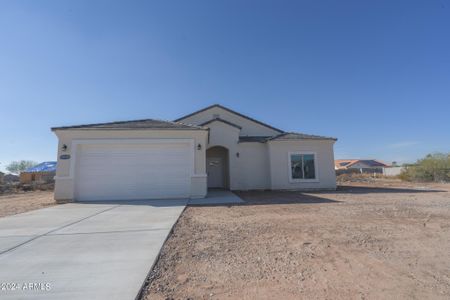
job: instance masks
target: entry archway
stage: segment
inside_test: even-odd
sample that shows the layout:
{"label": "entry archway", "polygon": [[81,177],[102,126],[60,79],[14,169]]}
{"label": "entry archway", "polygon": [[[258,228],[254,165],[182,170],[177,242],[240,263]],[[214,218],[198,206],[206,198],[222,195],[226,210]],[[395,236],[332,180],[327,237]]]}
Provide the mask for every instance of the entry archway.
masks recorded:
{"label": "entry archway", "polygon": [[208,188],[218,188],[229,189],[229,152],[227,148],[220,146],[215,146],[206,150],[206,169],[208,177],[207,182]]}

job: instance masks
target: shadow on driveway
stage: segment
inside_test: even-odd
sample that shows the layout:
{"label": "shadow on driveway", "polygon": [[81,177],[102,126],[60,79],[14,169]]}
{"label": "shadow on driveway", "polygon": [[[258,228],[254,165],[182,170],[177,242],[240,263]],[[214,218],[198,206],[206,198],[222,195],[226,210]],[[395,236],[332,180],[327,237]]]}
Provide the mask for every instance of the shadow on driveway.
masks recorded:
{"label": "shadow on driveway", "polygon": [[357,195],[370,194],[395,193],[399,194],[404,193],[421,193],[448,192],[445,190],[423,189],[402,188],[380,187],[341,186],[338,186],[337,191],[287,191],[277,190],[233,191],[238,196],[245,201],[241,203],[219,204],[205,204],[201,206],[229,206],[256,205],[290,204],[330,204],[342,202],[342,201],[330,199],[328,195],[345,194],[353,194]]}
{"label": "shadow on driveway", "polygon": [[315,204],[332,203],[336,203],[341,202],[316,195],[306,194],[302,192],[296,191],[240,191],[235,193],[246,202],[235,204],[236,205],[260,205],[283,204]]}
{"label": "shadow on driveway", "polygon": [[446,190],[424,189],[403,188],[381,187],[366,187],[345,185],[340,185],[334,193],[338,193],[340,194],[344,193],[355,194],[361,194],[384,193],[420,193],[441,192],[447,192]]}

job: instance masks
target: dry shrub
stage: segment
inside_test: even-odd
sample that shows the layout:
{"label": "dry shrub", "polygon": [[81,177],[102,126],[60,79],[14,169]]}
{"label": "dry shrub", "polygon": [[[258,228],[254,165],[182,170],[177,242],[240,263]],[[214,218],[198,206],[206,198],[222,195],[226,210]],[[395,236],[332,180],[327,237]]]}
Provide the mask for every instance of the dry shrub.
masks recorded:
{"label": "dry shrub", "polygon": [[399,176],[400,179],[407,181],[439,182],[450,182],[450,154],[437,153],[433,154],[428,154],[425,158],[418,160],[416,164],[411,166],[408,166],[403,170]]}

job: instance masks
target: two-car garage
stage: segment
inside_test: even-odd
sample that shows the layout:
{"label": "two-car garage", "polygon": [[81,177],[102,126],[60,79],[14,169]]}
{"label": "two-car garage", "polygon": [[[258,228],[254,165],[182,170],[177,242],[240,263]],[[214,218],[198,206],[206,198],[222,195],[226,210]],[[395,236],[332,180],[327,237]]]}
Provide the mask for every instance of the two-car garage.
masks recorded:
{"label": "two-car garage", "polygon": [[135,121],[107,123],[55,128],[52,129],[59,138],[58,163],[55,181],[55,200],[95,201],[186,198],[200,198],[205,196],[207,188],[205,166],[205,146],[207,142],[208,130],[204,127],[171,122],[147,119]]}
{"label": "two-car garage", "polygon": [[194,164],[191,143],[187,142],[174,142],[170,143],[162,141],[145,140],[139,143],[134,142],[121,143],[85,144],[80,144],[77,150],[75,169],[75,199],[83,201],[90,200],[118,200],[164,198],[176,198],[189,197],[190,193],[191,177],[193,173]]}

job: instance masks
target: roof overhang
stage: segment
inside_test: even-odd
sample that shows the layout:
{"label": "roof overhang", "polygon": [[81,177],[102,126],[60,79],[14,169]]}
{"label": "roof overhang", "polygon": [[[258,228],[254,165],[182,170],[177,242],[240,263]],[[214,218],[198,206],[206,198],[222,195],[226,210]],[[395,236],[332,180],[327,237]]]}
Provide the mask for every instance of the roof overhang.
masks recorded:
{"label": "roof overhang", "polygon": [[219,118],[214,118],[199,125],[201,126],[205,126],[211,123],[216,122],[220,122],[225,124],[236,128],[240,130],[242,127],[238,125],[223,119]]}

